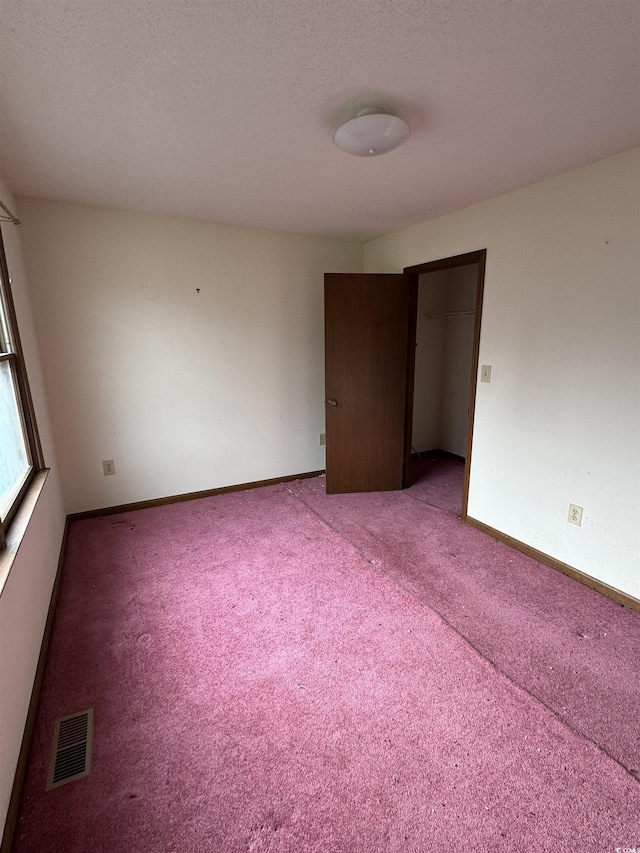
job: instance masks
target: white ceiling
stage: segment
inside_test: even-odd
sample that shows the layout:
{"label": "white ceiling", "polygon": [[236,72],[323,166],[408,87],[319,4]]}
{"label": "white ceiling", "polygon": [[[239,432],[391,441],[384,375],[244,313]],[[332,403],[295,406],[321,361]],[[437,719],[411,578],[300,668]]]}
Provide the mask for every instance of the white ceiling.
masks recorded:
{"label": "white ceiling", "polygon": [[[365,239],[422,221],[640,145],[640,2],[633,0],[0,0],[0,168],[15,194],[63,199],[301,232]],[[335,148],[331,138],[338,124],[369,103],[396,110],[413,128],[410,140],[394,152],[370,159],[353,157]]]}

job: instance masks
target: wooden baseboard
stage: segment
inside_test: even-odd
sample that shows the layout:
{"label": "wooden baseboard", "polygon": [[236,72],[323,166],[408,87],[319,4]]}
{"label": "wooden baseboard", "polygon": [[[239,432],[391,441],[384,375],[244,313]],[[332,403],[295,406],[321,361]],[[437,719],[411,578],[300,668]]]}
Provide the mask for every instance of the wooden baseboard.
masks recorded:
{"label": "wooden baseboard", "polygon": [[574,579],[629,608],[640,611],[640,600],[584,573],[554,558],[471,517],[467,515],[466,522],[471,525],[501,542]]}
{"label": "wooden baseboard", "polygon": [[313,478],[325,473],[323,470],[309,472],[240,484],[154,499],[74,513],[67,516],[68,522],[93,518],[125,512],[129,512],[186,501],[194,500],[232,492],[240,491],[289,482],[301,479]]}
{"label": "wooden baseboard", "polygon": [[40,694],[44,675],[47,654],[54,623],[56,605],[66,550],[68,531],[68,521],[66,521],[64,530],[56,574],[51,597],[35,676],[20,750],[0,849],[0,853],[11,853],[15,834],[18,822],[21,803]]}

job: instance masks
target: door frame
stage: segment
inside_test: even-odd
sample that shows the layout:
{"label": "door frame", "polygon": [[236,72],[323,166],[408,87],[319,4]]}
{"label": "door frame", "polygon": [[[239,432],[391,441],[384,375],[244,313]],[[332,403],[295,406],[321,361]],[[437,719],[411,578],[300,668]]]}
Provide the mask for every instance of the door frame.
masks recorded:
{"label": "door frame", "polygon": [[409,344],[412,355],[409,359],[406,412],[406,424],[404,486],[410,485],[411,454],[412,449],[411,436],[412,429],[415,371],[415,351],[417,328],[417,312],[419,277],[421,275],[474,264],[478,264],[472,362],[465,448],[465,464],[461,513],[460,517],[463,521],[467,520],[468,495],[469,487],[476,395],[478,376],[479,352],[486,259],[486,249],[483,249],[403,268],[403,272],[411,276],[412,296],[409,323]]}

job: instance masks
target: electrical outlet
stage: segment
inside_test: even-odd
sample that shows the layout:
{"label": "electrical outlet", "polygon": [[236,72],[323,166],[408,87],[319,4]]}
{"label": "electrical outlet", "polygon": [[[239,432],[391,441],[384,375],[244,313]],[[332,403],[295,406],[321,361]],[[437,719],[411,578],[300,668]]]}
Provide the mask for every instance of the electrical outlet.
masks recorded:
{"label": "electrical outlet", "polygon": [[481,382],[489,383],[491,380],[491,369],[492,369],[490,365],[482,365],[481,370]]}
{"label": "electrical outlet", "polygon": [[113,475],[116,473],[114,460],[103,460],[103,475]]}
{"label": "electrical outlet", "polygon": [[322,446],[326,445],[326,434],[324,433],[320,433],[319,436],[319,445]]}
{"label": "electrical outlet", "polygon": [[582,516],[583,512],[583,508],[579,506],[573,504],[569,504],[569,510],[568,514],[567,521],[578,526],[581,526]]}

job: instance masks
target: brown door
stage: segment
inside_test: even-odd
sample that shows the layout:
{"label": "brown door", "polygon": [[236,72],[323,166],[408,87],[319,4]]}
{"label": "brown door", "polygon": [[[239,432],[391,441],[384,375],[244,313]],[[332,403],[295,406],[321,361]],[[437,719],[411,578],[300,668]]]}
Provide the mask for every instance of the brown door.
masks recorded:
{"label": "brown door", "polygon": [[408,274],[329,274],[325,275],[326,488],[329,493],[393,490],[404,488],[410,460],[410,435],[414,346],[411,331],[418,279]]}

